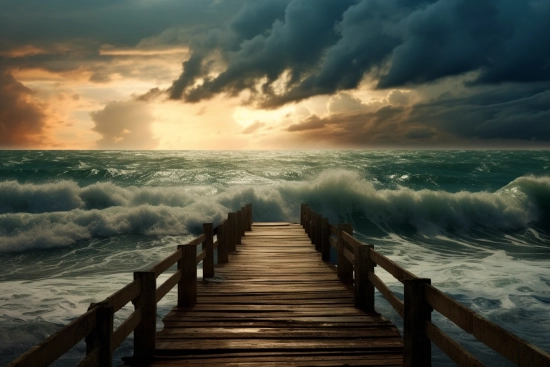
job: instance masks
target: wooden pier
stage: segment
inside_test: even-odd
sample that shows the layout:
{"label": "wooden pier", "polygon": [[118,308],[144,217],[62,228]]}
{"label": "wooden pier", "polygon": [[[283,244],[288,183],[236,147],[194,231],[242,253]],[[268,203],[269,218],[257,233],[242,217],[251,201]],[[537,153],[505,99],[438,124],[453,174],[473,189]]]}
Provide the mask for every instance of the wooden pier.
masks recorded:
{"label": "wooden pier", "polygon": [[[333,225],[305,205],[301,207],[300,224],[284,223],[252,223],[252,208],[248,204],[215,227],[210,223],[203,224],[203,233],[148,270],[134,273],[134,281],[101,302],[92,304],[87,312],[12,362],[8,367],[48,366],[84,339],[86,343],[86,355],[78,366],[113,366],[113,353],[130,334],[134,333],[134,353],[124,361],[131,366],[377,366],[431,366],[431,345],[435,345],[460,366],[484,366],[476,358],[432,322],[430,313],[437,311],[451,322],[515,364],[524,367],[550,367],[550,355],[480,316],[431,285],[430,279],[419,278],[377,251],[353,238],[353,227],[348,224]],[[404,336],[375,310],[375,293],[377,289],[404,320]],[[157,304],[173,287],[177,287],[177,305],[163,318],[164,328],[156,332]],[[400,299],[376,274],[384,270],[403,284],[404,299]],[[114,314],[131,301],[135,311],[115,329],[113,324]],[[164,283],[157,285],[157,277],[166,272],[172,273]],[[331,246],[337,254],[337,266],[329,262]],[[197,264],[203,263],[203,280],[197,280]]]}
{"label": "wooden pier", "polygon": [[186,307],[176,307],[163,319],[164,329],[157,333],[155,358],[151,366],[227,366],[261,366],[302,365],[333,366],[337,365],[388,366],[402,366],[403,341],[396,327],[376,313],[366,313],[353,306],[353,287],[337,278],[335,267],[323,262],[301,226],[287,223],[257,223],[243,238],[236,252],[229,256],[229,262],[216,267],[216,279],[199,283],[196,305]]}

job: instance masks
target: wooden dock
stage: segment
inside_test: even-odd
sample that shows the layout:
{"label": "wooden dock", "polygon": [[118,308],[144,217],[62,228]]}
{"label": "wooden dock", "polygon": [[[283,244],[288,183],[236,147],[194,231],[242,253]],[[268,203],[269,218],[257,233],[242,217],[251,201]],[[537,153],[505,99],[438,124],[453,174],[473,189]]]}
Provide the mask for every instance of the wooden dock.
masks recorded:
{"label": "wooden dock", "polygon": [[164,319],[164,329],[156,334],[156,356],[150,366],[282,366],[343,366],[402,366],[403,341],[396,327],[377,313],[367,313],[354,307],[352,285],[342,282],[337,276],[335,267],[323,261],[300,225],[285,223],[255,223],[242,239],[237,251],[230,255],[229,262],[216,267],[216,278],[198,284],[197,304],[187,307],[175,307]]}
{"label": "wooden dock", "polygon": [[[375,366],[431,367],[432,343],[459,366],[482,367],[482,363],[459,343],[432,322],[431,313],[435,311],[462,330],[520,367],[550,367],[550,354],[527,342],[477,314],[431,284],[431,279],[420,278],[353,236],[353,226],[345,223],[332,224],[305,204],[301,206],[300,225],[287,223],[253,223],[251,204],[231,213],[215,227],[210,223],[203,223],[203,233],[186,244],[179,245],[174,252],[148,270],[134,272],[134,280],[101,302],[91,304],[88,311],[10,363],[7,367],[45,367],[54,362],[83,340],[86,344],[86,353],[78,367],[113,367],[113,353],[133,333],[133,356],[125,358],[126,365],[135,366]],[[403,339],[395,327],[375,311],[375,294],[377,290],[403,319]],[[177,305],[163,320],[165,328],[157,333],[157,304],[172,288],[177,288]],[[403,284],[403,297],[398,296],[377,276],[380,271],[386,272]],[[113,315],[131,302],[135,310],[115,328]],[[197,265],[202,262],[204,278],[197,281]],[[330,263],[331,248],[337,256],[337,266]],[[168,272],[168,278],[158,285],[158,276]]]}

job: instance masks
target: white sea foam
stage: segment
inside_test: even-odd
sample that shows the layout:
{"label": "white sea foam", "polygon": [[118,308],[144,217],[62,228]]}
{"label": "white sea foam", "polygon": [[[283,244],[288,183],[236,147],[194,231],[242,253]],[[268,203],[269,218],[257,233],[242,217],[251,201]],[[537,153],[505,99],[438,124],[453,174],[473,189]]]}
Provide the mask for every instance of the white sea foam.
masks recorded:
{"label": "white sea foam", "polygon": [[310,182],[285,182],[260,186],[235,186],[223,189],[211,187],[123,187],[108,182],[79,187],[75,182],[66,181],[44,184],[22,184],[12,181],[0,183],[0,224],[0,252],[12,252],[71,245],[81,240],[125,234],[137,234],[149,236],[172,235],[183,235],[196,232],[203,222],[219,222],[229,211],[237,209],[245,203],[253,203],[255,221],[297,221],[300,203],[308,203],[333,222],[352,221],[359,215],[380,227],[390,226],[393,230],[403,225],[410,226],[421,234],[434,236],[449,230],[467,231],[472,228],[489,228],[504,231],[525,229],[547,215],[550,192],[550,178],[520,177],[496,192],[451,192],[427,190],[414,190],[404,187],[396,189],[378,189],[375,184],[362,178],[355,172],[344,170],[326,170]]}

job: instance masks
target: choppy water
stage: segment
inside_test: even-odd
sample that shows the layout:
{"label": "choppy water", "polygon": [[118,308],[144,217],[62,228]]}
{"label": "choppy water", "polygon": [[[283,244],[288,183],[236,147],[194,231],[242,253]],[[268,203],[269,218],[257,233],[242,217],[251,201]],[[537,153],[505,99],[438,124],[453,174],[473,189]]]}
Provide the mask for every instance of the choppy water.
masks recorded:
{"label": "choppy water", "polygon": [[[34,344],[85,311],[90,303],[103,299],[131,280],[133,271],[147,268],[173,251],[175,246],[198,234],[203,222],[218,222],[245,203],[253,203],[255,221],[298,221],[300,203],[307,203],[334,223],[351,222],[358,237],[420,276],[431,278],[433,284],[489,319],[550,352],[550,151],[378,151],[188,152],[0,151],[0,365],[4,365]],[[438,325],[458,339],[489,365],[500,365],[501,361],[474,340],[434,315]],[[377,309],[399,325],[400,319],[382,299],[377,298]],[[58,364],[71,365],[83,354],[84,346],[80,345]],[[159,314],[165,313],[175,301],[171,293],[159,306]],[[131,354],[131,343],[127,343],[116,353],[117,357]],[[435,365],[452,365],[435,350]],[[392,290],[403,292],[398,282],[392,282]],[[384,280],[391,282],[390,277],[381,273]]]}

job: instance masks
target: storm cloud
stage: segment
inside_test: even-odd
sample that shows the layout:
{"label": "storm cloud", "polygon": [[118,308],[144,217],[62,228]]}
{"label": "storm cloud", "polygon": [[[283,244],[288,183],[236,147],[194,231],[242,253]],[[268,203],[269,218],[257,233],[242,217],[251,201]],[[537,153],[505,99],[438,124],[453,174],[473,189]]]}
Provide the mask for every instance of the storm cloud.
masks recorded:
{"label": "storm cloud", "polygon": [[[166,139],[153,137],[153,105],[171,103],[167,98],[188,103],[222,100],[218,97],[227,95],[232,103],[250,109],[290,111],[285,117],[264,120],[263,114],[244,122],[239,138],[256,138],[279,133],[295,142],[318,139],[332,142],[335,147],[401,146],[406,144],[460,146],[461,142],[481,141],[480,147],[493,141],[533,142],[533,146],[547,146],[550,142],[550,49],[546,44],[550,36],[550,2],[546,0],[139,0],[76,2],[69,0],[3,2],[0,24],[0,147],[52,146],[43,139],[61,137],[68,142],[73,131],[60,133],[59,126],[67,126],[101,106],[105,108],[91,113],[95,131],[101,135],[95,147],[111,149],[153,149]],[[83,103],[66,106],[67,112],[50,119],[46,111],[59,111],[57,95],[81,94]],[[279,107],[296,103],[296,109]],[[93,144],[94,135],[89,134],[88,143]]]}
{"label": "storm cloud", "polygon": [[[232,35],[211,32],[205,40],[193,44],[193,56],[184,63],[183,72],[170,89],[171,98],[194,102],[211,98],[221,92],[234,96],[247,89],[252,101],[265,108],[272,108],[318,95],[329,95],[339,91],[355,89],[365,80],[377,88],[392,88],[418,85],[468,73],[476,73],[468,83],[475,85],[510,83],[528,83],[550,80],[550,49],[545,45],[550,36],[550,2],[537,0],[434,0],[430,1],[408,0],[306,0],[276,1],[248,1],[227,30]],[[221,55],[218,63],[211,62],[214,51]]]}
{"label": "storm cloud", "polygon": [[43,132],[46,124],[46,115],[43,110],[43,106],[40,105],[33,100],[33,92],[15,79],[9,72],[0,69],[0,146],[9,148],[16,147],[31,147],[41,141]]}
{"label": "storm cloud", "polygon": [[304,139],[329,141],[335,145],[356,147],[367,146],[389,147],[462,146],[474,146],[481,141],[502,148],[513,146],[521,146],[526,143],[539,147],[546,146],[550,139],[550,84],[542,84],[530,88],[504,89],[496,87],[488,87],[467,97],[444,95],[435,99],[412,105],[389,104],[374,110],[365,105],[356,104],[354,109],[338,110],[321,118],[315,115],[310,116],[286,128],[287,132],[301,135]]}

